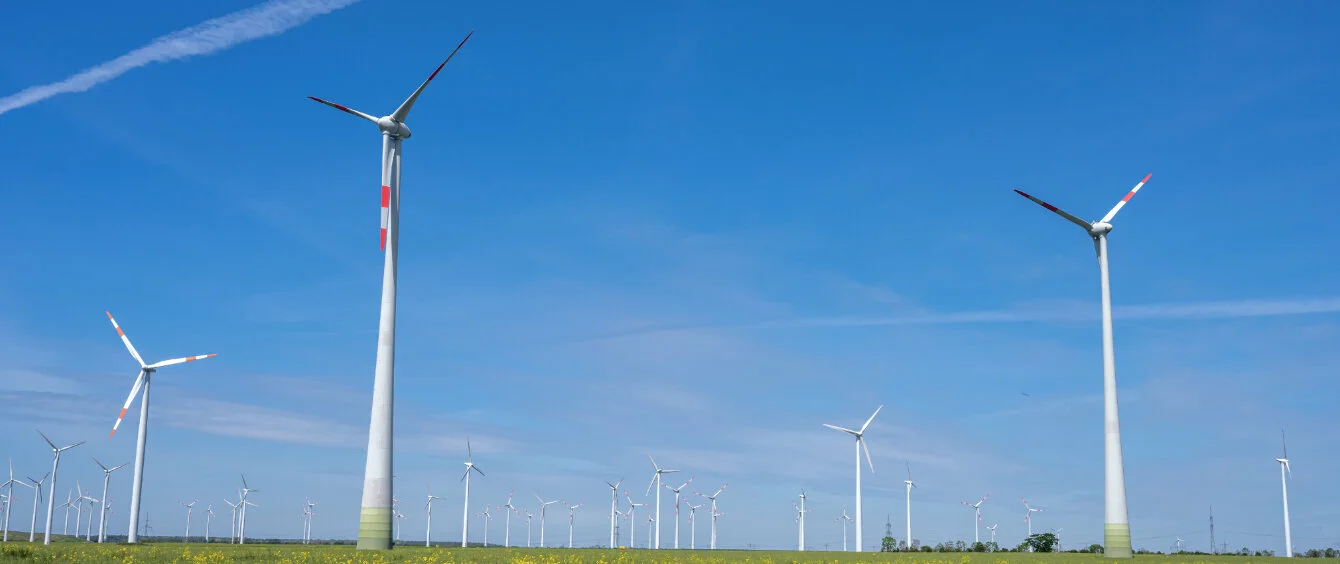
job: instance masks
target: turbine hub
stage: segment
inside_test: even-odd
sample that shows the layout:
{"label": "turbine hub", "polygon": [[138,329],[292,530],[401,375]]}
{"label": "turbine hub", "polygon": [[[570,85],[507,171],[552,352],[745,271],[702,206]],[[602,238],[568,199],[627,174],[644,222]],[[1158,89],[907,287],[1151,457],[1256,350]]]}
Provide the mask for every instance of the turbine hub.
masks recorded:
{"label": "turbine hub", "polygon": [[390,116],[379,117],[376,122],[379,128],[384,134],[403,139],[408,139],[411,135],[411,130],[404,123],[396,121]]}
{"label": "turbine hub", "polygon": [[1093,222],[1090,227],[1090,231],[1094,236],[1103,235],[1109,232],[1113,229],[1113,225],[1105,222]]}

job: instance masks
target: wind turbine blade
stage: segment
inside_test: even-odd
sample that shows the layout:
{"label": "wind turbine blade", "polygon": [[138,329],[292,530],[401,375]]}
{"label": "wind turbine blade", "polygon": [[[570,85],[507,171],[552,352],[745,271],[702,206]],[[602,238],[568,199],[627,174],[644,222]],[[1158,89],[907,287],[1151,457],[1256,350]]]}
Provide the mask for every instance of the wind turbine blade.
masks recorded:
{"label": "wind turbine blade", "polygon": [[477,472],[482,476],[486,475],[476,466],[471,464],[470,468]]}
{"label": "wind turbine blade", "polygon": [[146,367],[151,369],[178,364],[216,356],[217,354],[212,353],[210,354],[193,356],[162,361],[153,364]]}
{"label": "wind turbine blade", "polygon": [[473,33],[472,29],[452,52],[448,56],[418,88],[405,101],[391,116],[393,120],[403,123],[407,118],[415,102],[425,88],[437,75],[440,71],[469,39]]}
{"label": "wind turbine blade", "polygon": [[377,118],[350,108],[312,96],[308,96],[308,98],[315,101],[339,110],[375,123],[377,122]]}
{"label": "wind turbine blade", "polygon": [[468,461],[472,463],[472,450],[470,442],[468,438],[467,439],[467,445]]}
{"label": "wind turbine blade", "polygon": [[865,431],[882,408],[881,404],[865,423],[861,428],[860,433],[864,433]]}
{"label": "wind turbine blade", "polygon": [[656,483],[659,472],[654,473],[653,477],[650,482],[646,492],[644,495],[649,495],[650,492],[654,487]]}
{"label": "wind turbine blade", "polygon": [[854,431],[849,429],[828,424],[823,424],[823,426],[833,429],[848,433],[854,435],[860,434],[856,431]]}
{"label": "wind turbine blade", "polygon": [[1152,173],[1148,174],[1113,207],[1100,221],[1105,223],[1110,221],[1118,212],[1152,176]]}
{"label": "wind turbine blade", "polygon": [[1283,457],[1286,461],[1288,459],[1287,452],[1287,442],[1285,439],[1285,435],[1282,429],[1281,433],[1283,452]]}
{"label": "wind turbine blade", "polygon": [[1087,232],[1092,228],[1091,224],[1048,203],[1017,189],[1014,189],[1015,192],[1028,199],[1080,226],[1084,228]]}
{"label": "wind turbine blade", "polygon": [[143,367],[144,363],[141,357],[123,331],[116,322],[108,310],[106,314],[116,330],[118,334],[129,351],[139,364]]}
{"label": "wind turbine blade", "polygon": [[[39,433],[50,446],[54,450],[58,450],[56,446],[49,439],[45,434],[38,430]],[[11,476],[12,474],[12,460],[11,462]]]}
{"label": "wind turbine blade", "polygon": [[861,445],[866,457],[872,473],[875,472],[869,451],[865,441],[862,439],[858,439],[858,441]]}
{"label": "wind turbine blade", "polygon": [[654,458],[651,455],[647,455],[653,466],[658,472],[660,469],[656,462],[655,464]]}
{"label": "wind turbine blade", "polygon": [[107,468],[94,457],[91,457],[100,468],[106,472],[108,471]]}
{"label": "wind turbine blade", "polygon": [[135,382],[115,422],[112,430],[109,435],[109,440],[113,437],[126,413],[142,386],[144,381],[145,371],[143,368],[139,373]]}

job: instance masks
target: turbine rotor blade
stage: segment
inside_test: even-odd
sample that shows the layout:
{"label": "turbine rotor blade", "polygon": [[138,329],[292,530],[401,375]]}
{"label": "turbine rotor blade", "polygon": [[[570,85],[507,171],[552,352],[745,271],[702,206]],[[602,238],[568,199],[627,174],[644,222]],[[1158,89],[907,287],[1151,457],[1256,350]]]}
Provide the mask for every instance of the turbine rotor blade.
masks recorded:
{"label": "turbine rotor blade", "polygon": [[144,367],[145,365],[141,357],[123,331],[116,322],[108,310],[106,314],[116,330],[118,334],[129,351],[141,366]]}
{"label": "turbine rotor blade", "polygon": [[392,119],[398,122],[404,123],[408,116],[415,102],[421,93],[440,71],[469,39],[473,33],[472,29],[467,35],[448,56],[418,88],[395,111],[391,116]]}
{"label": "turbine rotor blade", "polygon": [[1074,223],[1084,228],[1086,232],[1091,231],[1092,227],[1090,223],[1083,220],[1048,203],[1017,189],[1014,189],[1015,192],[1028,199]]}
{"label": "turbine rotor blade", "polygon": [[143,384],[146,371],[143,368],[139,373],[135,382],[115,422],[112,430],[109,435],[109,440],[113,437],[119,426],[125,414],[139,392]]}
{"label": "turbine rotor blade", "polygon": [[860,432],[862,435],[882,408],[881,404],[875,411],[865,423],[861,428]]}
{"label": "turbine rotor blade", "polygon": [[153,369],[202,359],[217,356],[217,354],[212,353],[210,354],[193,356],[162,361],[146,366],[146,368]]}
{"label": "turbine rotor blade", "polygon": [[357,111],[342,105],[331,102],[312,96],[308,96],[308,98],[315,101],[339,110],[375,123],[377,123],[377,118],[365,113]]}
{"label": "turbine rotor blade", "polygon": [[1118,212],[1152,176],[1152,173],[1148,174],[1117,203],[1100,221],[1107,224]]}
{"label": "turbine rotor blade", "polygon": [[865,441],[862,439],[858,439],[858,441],[861,445],[866,457],[870,468],[872,473],[875,472],[869,451]]}
{"label": "turbine rotor blade", "polygon": [[859,435],[858,431],[854,431],[849,429],[828,424],[823,424],[823,426],[833,429],[848,433],[854,435]]}

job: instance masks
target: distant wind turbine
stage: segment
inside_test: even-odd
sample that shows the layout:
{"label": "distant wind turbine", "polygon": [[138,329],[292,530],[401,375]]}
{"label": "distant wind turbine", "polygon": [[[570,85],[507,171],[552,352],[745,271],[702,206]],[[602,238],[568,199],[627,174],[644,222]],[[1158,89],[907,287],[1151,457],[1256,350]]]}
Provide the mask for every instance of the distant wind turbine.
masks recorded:
{"label": "distant wind turbine", "polygon": [[[53,442],[38,430],[39,433],[50,446],[53,452],[53,468],[50,474],[51,478],[51,485],[50,489],[54,492],[57,482],[57,471],[61,453],[65,451],[83,444],[86,441],[83,441],[62,447],[57,447]],[[44,545],[50,545],[51,537],[51,530],[52,518],[54,510],[54,496],[49,496],[47,514],[44,537]]]}
{"label": "distant wind turbine", "polygon": [[1107,248],[1107,237],[1113,226],[1110,222],[1120,210],[1153,175],[1149,174],[1137,184],[1099,221],[1088,222],[1028,194],[1016,189],[1015,192],[1083,228],[1093,241],[1100,269],[1104,377],[1105,485],[1104,556],[1111,558],[1130,558],[1132,554],[1121,442],[1114,354],[1112,315]]}
{"label": "distant wind turbine", "polygon": [[961,502],[961,504],[973,509],[975,513],[974,526],[974,543],[980,542],[979,531],[979,526],[981,522],[981,516],[980,505],[985,502],[988,496],[983,496],[979,501],[974,504],[970,504],[965,501]]}
{"label": "distant wind turbine", "polygon": [[532,528],[531,526],[532,520],[535,515],[527,509],[524,513],[526,517],[527,535],[527,548],[531,548]]}
{"label": "distant wind turbine", "polygon": [[688,520],[691,526],[691,540],[690,549],[696,549],[696,530],[695,515],[696,511],[704,506],[704,504],[700,504],[696,506],[686,503],[689,508],[689,515]]}
{"label": "distant wind turbine", "polygon": [[655,527],[654,548],[660,549],[660,502],[661,494],[659,486],[662,482],[662,474],[678,472],[678,470],[671,470],[663,469],[658,466],[650,455],[648,456],[652,463],[655,470],[653,478],[646,493],[649,494],[654,486],[656,490],[655,519]]}
{"label": "distant wind turbine", "polygon": [[5,507],[3,542],[8,542],[9,520],[14,500],[13,493],[13,485],[18,485],[31,488],[33,486],[14,478],[12,463],[12,459],[9,460],[9,477],[7,481],[0,485],[0,488],[7,488],[8,492],[5,495]]}
{"label": "distant wind turbine", "polygon": [[720,514],[717,510],[716,499],[726,488],[729,484],[723,484],[723,486],[715,493],[710,496],[705,495],[701,493],[695,492],[696,494],[709,500],[711,505],[711,530],[710,549],[716,550],[717,546],[717,529],[716,522]]}
{"label": "distant wind turbine", "polygon": [[622,477],[617,483],[613,483],[606,481],[607,485],[611,487],[612,495],[610,521],[610,544],[609,548],[614,549],[616,544],[615,532],[618,509],[617,497],[618,489],[623,481]]}
{"label": "distant wind turbine", "polygon": [[189,543],[190,533],[190,523],[193,510],[193,506],[200,500],[196,499],[188,504],[180,501],[177,503],[187,509],[186,524],[186,530],[184,540],[184,542]]}
{"label": "distant wind turbine", "polygon": [[210,524],[215,514],[212,510],[212,503],[207,505],[206,516],[207,521],[205,527],[205,542],[208,543],[210,542]]}
{"label": "distant wind turbine", "polygon": [[[905,482],[906,488],[906,528],[906,537],[905,541],[909,550],[911,549],[911,541],[912,537],[911,528],[911,514],[910,495],[912,488],[916,487],[912,479],[910,471],[910,463],[905,463],[907,467],[908,478]],[[845,526],[844,533],[845,535]],[[844,511],[845,514],[845,506]]]}
{"label": "distant wind turbine", "polygon": [[862,552],[863,541],[862,528],[861,472],[860,462],[862,449],[872,472],[874,474],[873,463],[863,437],[866,430],[881,409],[881,404],[865,423],[858,432],[841,427],[825,424],[824,426],[853,435],[856,441],[856,479],[855,528],[856,552]]}
{"label": "distant wind turbine", "polygon": [[852,519],[847,513],[847,509],[844,504],[842,515],[834,520],[837,522],[841,522],[843,531],[843,551],[847,552],[847,525]]}
{"label": "distant wind turbine", "polygon": [[[104,473],[104,482],[103,499],[107,499],[110,473],[127,465],[129,463],[109,468],[104,465],[95,458],[94,459],[95,462]],[[99,519],[99,530],[98,543],[104,542],[105,538],[104,532],[106,519],[107,506],[103,504]]]}
{"label": "distant wind turbine", "polygon": [[1282,493],[1284,517],[1285,547],[1285,557],[1293,557],[1292,547],[1288,504],[1288,495],[1287,486],[1288,478],[1291,478],[1291,469],[1287,453],[1287,443],[1284,439],[1284,433],[1281,431],[1283,451],[1283,456],[1275,460],[1280,464],[1281,471]]}
{"label": "distant wind turbine", "polygon": [[987,527],[991,534],[991,542],[994,543],[996,542],[996,530],[998,527],[999,523],[997,523]]}
{"label": "distant wind turbine", "polygon": [[488,546],[488,539],[489,525],[492,520],[491,510],[489,506],[486,504],[484,510],[476,515],[483,517],[484,535],[483,546],[487,548]]}
{"label": "distant wind turbine", "polygon": [[573,535],[574,519],[575,509],[579,508],[584,503],[579,503],[575,505],[569,506],[564,501],[564,506],[569,509],[569,548],[573,548]]}
{"label": "distant wind turbine", "polygon": [[519,513],[518,509],[512,504],[513,496],[514,491],[509,491],[509,496],[507,502],[503,505],[497,508],[505,510],[506,519],[505,520],[505,548],[510,548],[510,518],[513,513]]}
{"label": "distant wind turbine", "polygon": [[429,492],[427,496],[427,502],[425,506],[426,512],[426,522],[427,526],[425,540],[425,547],[431,547],[431,536],[432,504],[434,500],[445,500],[445,498],[437,496],[431,494],[431,487],[429,487]]}
{"label": "distant wind turbine", "polygon": [[[30,526],[30,535],[29,542],[35,542],[36,521],[38,510],[38,504],[42,499],[42,487],[43,483],[51,474],[46,472],[41,479],[34,479],[30,477],[27,478],[31,485],[35,490],[35,495],[33,504],[31,521]],[[5,517],[8,519],[8,509]]]}
{"label": "distant wind turbine", "polygon": [[[803,489],[799,497],[800,501],[799,505],[792,502],[797,513],[795,519],[798,526],[798,551],[805,551],[805,534],[804,521],[805,513],[813,511],[805,509],[804,505],[807,495]],[[845,527],[844,534],[845,536]]]}
{"label": "distant wind turbine", "polygon": [[546,502],[537,494],[535,494],[536,499],[540,502],[540,511],[541,525],[540,548],[545,548],[545,533],[546,509],[549,504],[559,503],[560,500],[555,500]]}
{"label": "distant wind turbine", "polygon": [[635,531],[637,524],[635,517],[635,512],[637,507],[643,507],[647,505],[646,503],[634,503],[626,490],[624,492],[630,507],[629,514],[629,523],[630,539],[628,547],[636,547],[635,540]]}
{"label": "distant wind turbine", "polygon": [[695,479],[691,477],[690,479],[677,488],[671,487],[669,485],[663,484],[666,488],[671,490],[675,495],[675,521],[674,544],[674,549],[679,549],[679,539],[680,509],[681,491],[691,483]]}
{"label": "distant wind turbine", "polygon": [[1026,509],[1025,520],[1028,527],[1028,536],[1031,537],[1032,536],[1031,527],[1031,514],[1035,512],[1043,512],[1044,509],[1035,508],[1031,507],[1025,499],[1021,498]]}
{"label": "distant wind turbine", "polygon": [[239,544],[245,544],[245,530],[247,511],[248,506],[258,506],[246,499],[251,492],[259,492],[259,490],[249,488],[244,475],[240,475],[243,486],[239,494],[240,516],[238,533],[239,539]]}

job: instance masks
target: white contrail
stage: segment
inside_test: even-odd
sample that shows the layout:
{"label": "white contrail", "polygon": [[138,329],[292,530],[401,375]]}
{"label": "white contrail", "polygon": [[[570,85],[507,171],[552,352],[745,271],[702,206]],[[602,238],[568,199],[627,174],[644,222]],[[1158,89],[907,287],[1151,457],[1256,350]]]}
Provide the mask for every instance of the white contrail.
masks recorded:
{"label": "white contrail", "polygon": [[85,91],[97,85],[115,78],[128,71],[151,63],[175,60],[216,52],[247,41],[278,34],[303,24],[313,18],[351,5],[359,0],[273,0],[263,4],[229,14],[159,37],[148,44],[110,61],[89,68],[58,82],[32,87],[0,99],[0,114],[39,102],[59,94]]}

